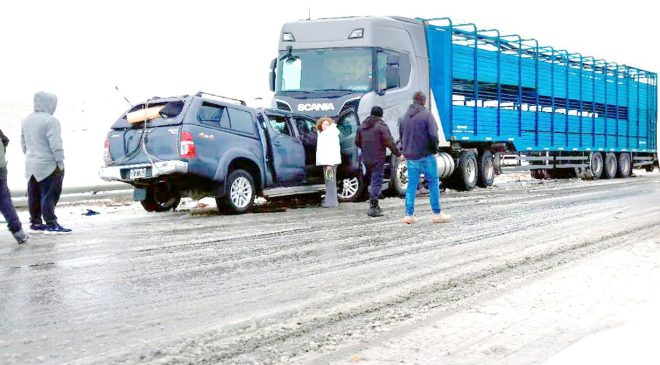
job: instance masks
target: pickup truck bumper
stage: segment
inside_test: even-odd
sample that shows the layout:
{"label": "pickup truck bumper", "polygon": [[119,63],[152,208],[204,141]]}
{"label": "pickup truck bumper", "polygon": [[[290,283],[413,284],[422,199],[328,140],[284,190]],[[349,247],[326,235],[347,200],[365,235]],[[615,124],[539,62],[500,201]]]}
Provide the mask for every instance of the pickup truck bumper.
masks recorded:
{"label": "pickup truck bumper", "polygon": [[[99,176],[106,181],[118,181],[127,182],[151,179],[156,177],[178,173],[184,174],[188,172],[188,163],[183,161],[175,160],[169,161],[159,161],[159,162],[130,165],[114,166],[104,167],[99,170]],[[131,170],[139,171],[141,174],[134,174],[141,177],[136,177],[131,175]]]}

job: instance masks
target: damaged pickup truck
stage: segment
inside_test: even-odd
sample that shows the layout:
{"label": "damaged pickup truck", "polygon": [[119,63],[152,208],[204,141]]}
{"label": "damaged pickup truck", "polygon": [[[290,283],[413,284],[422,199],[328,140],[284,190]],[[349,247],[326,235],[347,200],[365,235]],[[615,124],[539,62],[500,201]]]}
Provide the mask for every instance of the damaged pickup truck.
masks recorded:
{"label": "damaged pickup truck", "polygon": [[[182,196],[214,196],[220,212],[245,213],[252,207],[256,196],[272,197],[322,192],[324,188],[321,170],[315,166],[316,135],[315,121],[308,117],[279,110],[249,108],[243,101],[200,92],[195,95],[167,98],[153,98],[130,109],[113,124],[105,142],[104,151],[105,166],[98,173],[105,181],[121,181],[134,186],[134,200],[140,201],[145,210],[159,212],[176,209]],[[353,142],[358,126],[354,125],[338,125],[341,131],[342,163],[338,170],[340,199],[347,201],[358,199],[364,191],[351,177],[359,173],[358,151]]]}

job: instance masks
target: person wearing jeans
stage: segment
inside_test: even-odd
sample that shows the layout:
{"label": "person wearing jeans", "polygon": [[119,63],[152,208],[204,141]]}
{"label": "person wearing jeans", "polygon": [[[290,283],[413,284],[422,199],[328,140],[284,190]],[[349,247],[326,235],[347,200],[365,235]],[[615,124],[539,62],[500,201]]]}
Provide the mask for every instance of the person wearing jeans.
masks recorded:
{"label": "person wearing jeans", "polygon": [[29,240],[29,236],[22,231],[22,226],[11,199],[11,195],[7,181],[7,162],[5,156],[6,147],[10,140],[0,131],[0,208],[0,212],[4,217],[7,223],[8,228],[16,240],[20,244],[25,243]]}
{"label": "person wearing jeans", "polygon": [[[26,177],[28,181],[28,202],[30,214],[30,231],[35,232],[41,232],[57,234],[67,234],[72,230],[62,227],[58,222],[54,211],[61,193],[64,174],[64,154],[60,123],[53,115],[57,105],[57,96],[44,92],[38,92],[34,97],[34,112],[27,116],[22,125],[21,142],[23,151],[26,155]],[[46,224],[42,221],[42,217]]]}
{"label": "person wearing jeans", "polygon": [[433,116],[425,107],[426,97],[423,92],[419,91],[413,95],[413,102],[399,124],[399,129],[403,154],[407,162],[408,184],[406,192],[406,214],[402,222],[412,224],[416,222],[414,215],[414,205],[420,176],[423,172],[429,187],[431,208],[433,213],[432,222],[437,223],[443,223],[449,221],[450,215],[441,212],[439,189],[439,181],[436,157],[439,141],[437,124]]}
{"label": "person wearing jeans", "polygon": [[439,181],[437,169],[437,161],[435,155],[429,155],[417,160],[407,160],[408,184],[406,192],[406,197],[405,208],[407,217],[414,217],[414,207],[417,190],[420,178],[420,173],[423,173],[428,184],[430,199],[431,209],[434,215],[441,215],[441,206],[439,196]]}

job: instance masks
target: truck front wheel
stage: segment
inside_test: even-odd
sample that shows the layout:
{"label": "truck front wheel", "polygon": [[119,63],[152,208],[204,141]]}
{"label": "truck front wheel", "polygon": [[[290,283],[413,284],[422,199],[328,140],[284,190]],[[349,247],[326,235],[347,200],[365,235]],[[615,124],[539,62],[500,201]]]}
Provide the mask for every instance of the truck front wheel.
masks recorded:
{"label": "truck front wheel", "polygon": [[227,211],[231,213],[240,214],[247,212],[252,208],[255,198],[256,192],[253,178],[249,172],[241,169],[238,169],[231,172],[227,178],[226,183],[226,188],[225,197],[216,197],[216,202],[218,206],[218,210],[222,213]]}
{"label": "truck front wheel", "polygon": [[169,185],[167,184],[159,184],[146,188],[146,195],[145,199],[141,201],[141,203],[144,209],[149,212],[163,212],[176,209],[180,202],[181,197],[178,191]]}
{"label": "truck front wheel", "polygon": [[391,166],[392,166],[391,187],[395,196],[401,197],[405,197],[406,192],[408,183],[407,164],[406,160],[401,161],[397,158],[393,156]]}

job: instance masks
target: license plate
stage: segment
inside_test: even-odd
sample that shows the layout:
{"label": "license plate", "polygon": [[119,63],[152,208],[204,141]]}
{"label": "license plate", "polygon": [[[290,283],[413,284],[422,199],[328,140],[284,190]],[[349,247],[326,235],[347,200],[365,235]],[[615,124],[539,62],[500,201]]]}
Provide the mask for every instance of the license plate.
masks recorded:
{"label": "license plate", "polygon": [[147,190],[143,188],[135,188],[134,191],[133,200],[136,201],[142,201],[146,200],[147,196]]}
{"label": "license plate", "polygon": [[145,178],[147,175],[147,169],[145,168],[139,168],[137,169],[131,169],[129,173],[129,178],[132,179]]}

